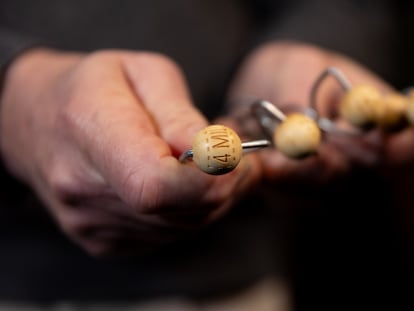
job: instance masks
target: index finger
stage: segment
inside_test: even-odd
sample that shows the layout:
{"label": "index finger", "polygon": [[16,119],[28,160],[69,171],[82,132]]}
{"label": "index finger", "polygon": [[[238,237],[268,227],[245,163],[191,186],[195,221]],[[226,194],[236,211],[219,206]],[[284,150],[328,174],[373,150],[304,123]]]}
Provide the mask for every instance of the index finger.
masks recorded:
{"label": "index finger", "polygon": [[171,60],[161,55],[146,53],[140,53],[139,57],[133,56],[127,60],[126,69],[128,75],[132,82],[132,86],[145,107],[154,119],[154,123],[158,126],[159,135],[172,147],[174,153],[179,154],[185,151],[189,146],[195,133],[207,126],[208,122],[199,110],[193,105],[184,75],[177,65]]}

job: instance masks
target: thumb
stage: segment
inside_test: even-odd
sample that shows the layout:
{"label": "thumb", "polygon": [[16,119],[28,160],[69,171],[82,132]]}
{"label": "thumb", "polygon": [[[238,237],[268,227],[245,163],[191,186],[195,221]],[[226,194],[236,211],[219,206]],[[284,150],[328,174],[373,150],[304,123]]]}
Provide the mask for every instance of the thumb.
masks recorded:
{"label": "thumb", "polygon": [[[99,107],[93,113],[93,122],[88,131],[88,135],[95,138],[90,140],[90,155],[104,177],[126,203],[142,213],[193,213],[199,210],[214,210],[230,206],[236,197],[256,180],[258,175],[257,165],[249,165],[250,161],[244,161],[232,172],[223,176],[211,176],[190,165],[183,164],[178,161],[177,155],[190,148],[192,139],[196,132],[207,125],[207,121],[191,102],[183,75],[173,63],[164,57],[146,53],[121,53],[123,76],[119,77],[120,83],[111,83],[104,88],[100,88],[101,93],[98,97]],[[110,95],[118,94],[115,99]],[[99,76],[102,81],[103,72]]]}

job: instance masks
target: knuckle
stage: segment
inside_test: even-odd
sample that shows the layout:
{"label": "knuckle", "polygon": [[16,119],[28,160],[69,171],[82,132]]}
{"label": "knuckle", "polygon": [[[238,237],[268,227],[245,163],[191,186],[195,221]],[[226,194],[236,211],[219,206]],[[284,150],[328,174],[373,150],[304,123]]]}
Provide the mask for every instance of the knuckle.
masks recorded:
{"label": "knuckle", "polygon": [[97,258],[107,258],[115,254],[116,253],[113,245],[107,241],[103,241],[99,239],[95,239],[97,240],[93,240],[84,242],[82,246],[85,251],[91,256]]}
{"label": "knuckle", "polygon": [[152,65],[153,65],[172,70],[179,70],[179,67],[177,63],[170,57],[166,55],[159,53],[147,53],[144,52],[140,53],[140,56],[152,63]]}
{"label": "knuckle", "polygon": [[[234,190],[235,186],[234,182],[222,183],[218,180],[213,180],[206,188],[206,192],[205,190],[204,195],[202,198],[203,203],[211,210],[213,210],[222,205],[231,198],[234,194]],[[227,175],[233,174],[233,171]]]}
{"label": "knuckle", "polygon": [[[138,214],[151,214],[155,213],[160,209],[162,204],[160,198],[160,184],[156,182],[141,170],[136,169],[132,171],[127,175],[122,184],[122,189],[124,189],[125,200],[127,204],[133,208]],[[143,176],[148,176],[144,179]]]}
{"label": "knuckle", "polygon": [[303,72],[308,66],[315,67],[326,67],[327,57],[329,56],[328,52],[323,50],[318,47],[311,44],[299,42],[294,42],[286,41],[288,42],[270,43],[266,44],[254,52],[253,56],[262,61],[265,65],[272,61],[275,57],[275,55],[281,55],[284,62],[289,61],[289,64],[294,64],[299,68],[304,67],[302,70]]}
{"label": "knuckle", "polygon": [[115,244],[112,238],[99,235],[101,231],[106,229],[102,226],[85,220],[78,217],[70,217],[64,215],[59,223],[61,229],[67,236],[71,240],[77,245],[84,250],[90,255],[94,257],[105,257],[109,256],[114,253]]}
{"label": "knuckle", "polygon": [[60,164],[50,165],[46,179],[46,183],[51,193],[55,197],[61,202],[68,204],[74,204],[78,202],[79,196],[79,187],[75,181],[69,169],[64,165]]}
{"label": "knuckle", "polygon": [[67,136],[71,136],[76,133],[79,129],[83,128],[82,123],[84,119],[84,114],[79,113],[81,108],[79,104],[83,102],[77,98],[73,94],[61,108],[57,116],[57,124],[59,124],[59,128],[64,139],[69,137]]}
{"label": "knuckle", "polygon": [[[136,54],[135,53],[137,62],[140,68],[144,68],[149,70],[155,73],[164,75],[169,76],[174,76],[183,77],[184,75],[181,68],[175,60],[168,56],[160,53],[148,52],[140,52]],[[145,72],[148,70],[144,70]]]}
{"label": "knuckle", "polygon": [[125,52],[121,50],[113,49],[104,49],[100,50],[94,51],[87,55],[84,60],[84,63],[87,67],[90,63],[92,65],[96,63],[105,63],[107,64],[114,61],[119,61],[121,54],[122,56]]}

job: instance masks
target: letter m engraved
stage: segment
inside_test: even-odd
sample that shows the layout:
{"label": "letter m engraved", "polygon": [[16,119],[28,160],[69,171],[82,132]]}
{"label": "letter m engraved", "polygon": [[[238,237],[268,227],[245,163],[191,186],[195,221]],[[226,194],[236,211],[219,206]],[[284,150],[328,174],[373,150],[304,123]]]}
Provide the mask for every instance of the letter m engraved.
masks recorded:
{"label": "letter m engraved", "polygon": [[228,148],[230,147],[229,142],[228,136],[225,134],[217,134],[211,136],[211,139],[215,141],[215,144],[211,147],[214,148]]}

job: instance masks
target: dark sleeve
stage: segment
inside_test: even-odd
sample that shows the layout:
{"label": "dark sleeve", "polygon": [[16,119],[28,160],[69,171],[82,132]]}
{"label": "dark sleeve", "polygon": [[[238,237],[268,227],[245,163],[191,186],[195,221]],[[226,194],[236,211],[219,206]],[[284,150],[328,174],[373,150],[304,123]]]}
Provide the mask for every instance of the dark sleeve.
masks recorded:
{"label": "dark sleeve", "polygon": [[396,53],[398,42],[398,30],[396,14],[396,2],[381,0],[362,0],[358,1],[342,0],[303,0],[289,2],[282,12],[276,12],[259,40],[295,40],[312,44],[348,55],[384,77],[392,79],[396,68],[393,63],[398,57]]}

